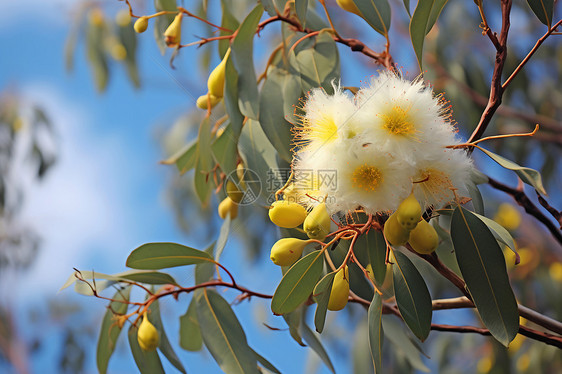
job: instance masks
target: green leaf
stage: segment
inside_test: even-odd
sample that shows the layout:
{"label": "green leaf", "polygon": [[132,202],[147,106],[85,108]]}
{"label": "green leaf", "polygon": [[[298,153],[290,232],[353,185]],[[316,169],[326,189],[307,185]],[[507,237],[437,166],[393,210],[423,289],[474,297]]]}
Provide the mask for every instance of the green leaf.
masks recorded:
{"label": "green leaf", "polygon": [[167,268],[201,263],[207,261],[214,262],[211,256],[205,252],[189,247],[174,243],[158,242],[156,243],[149,243],[142,245],[131,252],[126,262],[126,266],[136,269],[150,269],[150,270]]}
{"label": "green leaf", "polygon": [[423,342],[430,333],[432,314],[432,303],[430,294],[422,277],[408,257],[395,249],[393,252],[395,259],[393,266],[393,281],[396,300],[398,308],[404,320],[413,333]]}
{"label": "green leaf", "polygon": [[465,183],[472,201],[473,207],[476,212],[483,215],[484,213],[484,208],[483,199],[481,194],[477,185],[471,181]]}
{"label": "green leaf", "polygon": [[430,372],[430,369],[423,363],[421,356],[423,353],[420,347],[407,334],[402,323],[395,316],[389,315],[382,315],[382,326],[386,336],[394,346],[394,349],[397,349],[403,352],[405,357],[414,369],[426,372]]}
{"label": "green leaf", "polygon": [[238,156],[237,149],[238,138],[239,134],[234,134],[232,127],[229,123],[220,136],[212,143],[211,149],[214,157],[220,167],[222,172],[227,176],[236,169]]}
{"label": "green leaf", "polygon": [[230,125],[234,135],[236,138],[242,130],[244,119],[244,117],[240,111],[239,104],[238,105],[239,99],[238,85],[239,77],[234,66],[233,59],[229,57],[225,66],[225,78],[224,101],[226,111],[229,117]]}
{"label": "green leaf", "polygon": [[[204,262],[196,265],[195,270],[195,284],[200,284],[211,280],[215,273],[215,269],[216,265],[212,262]],[[216,245],[216,240],[203,252],[207,253],[213,259],[214,250]]]}
{"label": "green leaf", "polygon": [[[167,48],[164,37],[164,33],[167,28],[173,20],[175,16],[174,14],[165,14],[167,15],[158,16],[150,21],[154,21],[154,37],[162,55],[164,54]],[[176,0],[154,0],[155,12],[166,11],[176,11],[177,7]]]}
{"label": "green leaf", "polygon": [[161,361],[158,354],[156,350],[152,351],[145,351],[140,348],[137,337],[138,333],[138,327],[134,325],[131,325],[128,331],[128,337],[129,343],[133,357],[138,368],[141,374],[158,374],[160,373],[165,374]]}
{"label": "green leaf", "polygon": [[287,313],[282,316],[289,328],[289,332],[292,338],[301,346],[306,346],[302,340],[301,331],[300,333],[301,327],[301,323],[303,318],[304,310],[304,306],[301,306],[291,313]]}
{"label": "green leaf", "polygon": [[291,124],[285,120],[285,112],[284,107],[286,106],[283,95],[283,89],[286,79],[289,74],[286,70],[280,69],[273,66],[268,69],[267,78],[261,90],[259,102],[260,108],[259,120],[263,130],[272,144],[278,152],[280,157],[290,163],[292,156],[290,151],[291,141]]}
{"label": "green leaf", "polygon": [[420,0],[418,3],[412,16],[409,28],[410,32],[410,35],[414,50],[420,67],[420,71],[423,71],[422,66],[423,47],[425,36],[430,32],[443,8],[447,2],[447,0]]}
{"label": "green leaf", "polygon": [[382,299],[380,295],[375,292],[373,299],[369,307],[368,314],[369,346],[370,344],[371,353],[375,368],[375,373],[382,373],[382,351],[384,335],[382,325]]}
{"label": "green leaf", "polygon": [[513,238],[507,229],[506,229],[501,225],[495,221],[479,214],[473,213],[487,225],[496,239],[496,240],[500,242],[508,247],[515,253],[516,257],[520,257],[519,256],[516,251],[517,249],[514,242]]}
{"label": "green leaf", "polygon": [[[250,183],[246,183],[249,189],[258,197],[260,203],[269,205],[268,199],[277,188],[275,186],[282,186],[281,182],[278,178],[277,173],[274,173],[278,168],[276,157],[277,152],[270,142],[257,121],[248,120],[242,131],[240,139],[239,148],[240,153],[244,162],[244,167],[256,173],[262,184]],[[272,190],[263,182],[271,181]]]}
{"label": "green leaf", "polygon": [[295,10],[298,18],[303,28],[306,27],[306,18],[308,6],[308,0],[295,0]]}
{"label": "green leaf", "polygon": [[261,2],[265,10],[268,14],[269,16],[273,17],[277,15],[277,13],[275,5],[273,0],[261,0]]}
{"label": "green leaf", "polygon": [[217,240],[215,250],[215,261],[218,262],[227,242],[231,224],[231,218],[229,213],[227,215],[223,222],[220,230],[219,237]]}
{"label": "green leaf", "polygon": [[177,152],[165,160],[160,162],[167,165],[176,164],[178,171],[182,174],[194,168],[196,164],[197,160],[197,140],[187,145]]}
{"label": "green leaf", "polygon": [[353,373],[374,373],[374,366],[370,348],[366,343],[369,339],[369,329],[366,316],[362,318],[357,325],[356,325],[351,348],[352,354],[352,361],[353,365],[352,370]]}
{"label": "green leaf", "polygon": [[137,39],[136,33],[133,28],[133,23],[129,22],[126,26],[119,26],[118,33],[119,39],[121,43],[124,47],[126,52],[126,57],[122,62],[125,67],[130,80],[135,88],[140,88],[140,80],[139,73],[136,61],[136,57]]}
{"label": "green leaf", "polygon": [[194,297],[192,299],[185,314],[180,317],[180,327],[179,331],[180,341],[179,340],[180,347],[188,351],[199,351],[203,348],[203,343],[200,326],[197,317],[197,308]]}
{"label": "green leaf", "polygon": [[106,35],[106,24],[101,25],[89,24],[86,36],[86,43],[87,57],[94,76],[94,81],[97,91],[101,93],[106,90],[109,77],[109,73],[107,57],[104,47],[104,42]]}
{"label": "green leaf", "polygon": [[201,328],[202,337],[208,350],[222,369],[227,374],[238,373],[242,374],[249,373],[259,373],[257,365],[257,359],[254,353],[247,343],[246,336],[236,316],[232,310],[228,302],[215,291],[204,288],[196,290],[194,296],[196,301],[198,318]]}
{"label": "green leaf", "polygon": [[483,148],[479,147],[480,150],[482,151],[504,168],[514,171],[519,177],[523,182],[528,184],[535,188],[538,192],[544,195],[547,195],[546,191],[544,188],[541,176],[539,172],[533,169],[520,166],[517,164]]}
{"label": "green leaf", "polygon": [[257,361],[262,364],[262,366],[271,372],[278,374],[281,374],[281,372],[272,364],[266,359],[262,356],[257,353],[256,351],[251,348],[250,348],[256,357]]}
{"label": "green leaf", "polygon": [[[129,305],[125,303],[129,300],[131,288],[132,287],[128,286],[114,294],[113,298],[115,301],[111,302],[109,307],[104,316],[101,326],[97,347],[96,360],[98,369],[101,374],[105,374],[107,371],[109,360],[115,349],[116,343],[122,328],[119,327],[112,311],[119,314],[126,314]],[[119,300],[123,301],[125,302],[119,302]]]}
{"label": "green leaf", "polygon": [[232,53],[231,57],[235,68],[239,75],[238,80],[239,107],[241,112],[246,116],[256,120],[258,119],[259,106],[258,108],[259,98],[256,77],[253,60],[253,39],[260,19],[263,13],[263,7],[259,3],[248,15],[239,27],[238,32],[231,45],[231,49]]}
{"label": "green leaf", "polygon": [[[230,9],[235,7],[234,2],[226,0],[221,0],[222,17],[221,26],[223,28],[231,30],[235,30],[239,28],[240,23],[232,13],[232,9]],[[219,54],[222,60],[227,50],[230,46],[230,40],[226,39],[218,40]],[[232,33],[222,30],[221,29],[220,34],[222,36],[231,34]]]}
{"label": "green leaf", "polygon": [[301,326],[301,330],[302,336],[305,341],[308,345],[320,358],[332,373],[335,373],[335,370],[331,361],[326,351],[318,337],[304,322]]}
{"label": "green leaf", "polygon": [[551,28],[551,24],[553,15],[554,4],[554,0],[527,0],[528,3],[533,12],[542,23],[548,26],[549,30]]}
{"label": "green leaf", "polygon": [[403,0],[404,5],[409,16],[411,18],[410,4],[410,0]]}
{"label": "green leaf", "polygon": [[146,315],[148,315],[150,320],[156,328],[158,330],[160,339],[159,344],[159,348],[162,353],[175,368],[182,373],[186,373],[185,369],[170,343],[164,329],[163,323],[161,317],[159,303],[157,299],[150,305],[149,309],[150,313]]}
{"label": "green leaf", "polygon": [[336,44],[332,38],[328,33],[324,32],[317,36],[306,39],[297,45],[290,54],[289,59],[290,65],[300,76],[302,91],[307,92],[315,88],[322,87],[328,93],[333,93],[332,83],[334,79],[340,79],[340,67],[339,56]]}
{"label": "green leaf", "polygon": [[388,35],[391,21],[391,9],[388,0],[353,0],[355,4],[369,25],[376,31],[384,36]]}
{"label": "green leaf", "polygon": [[283,277],[274,294],[271,305],[272,310],[275,315],[280,315],[294,311],[298,306],[308,299],[322,272],[323,262],[323,251],[315,251],[297,261]]}
{"label": "green leaf", "polygon": [[506,346],[513,340],[519,330],[519,316],[517,304],[509,282],[504,257],[495,238],[486,225],[471,212],[459,206],[454,211],[451,222],[451,235],[458,263],[463,277],[484,324],[498,341]]}
{"label": "green leaf", "polygon": [[369,232],[359,238],[358,243],[360,243],[363,236],[366,243],[369,263],[370,263],[373,271],[376,284],[381,287],[384,282],[387,268],[385,263],[386,255],[386,243],[382,232],[375,230],[369,230]]}
{"label": "green leaf", "polygon": [[198,158],[196,163],[194,179],[195,190],[202,204],[206,204],[208,202],[212,188],[212,179],[210,175],[213,164],[213,157],[211,151],[211,131],[209,118],[205,117],[200,126],[198,135],[197,150]]}
{"label": "green leaf", "polygon": [[284,119],[288,122],[292,124],[298,123],[299,119],[295,114],[295,109],[299,104],[299,100],[302,94],[302,90],[300,80],[300,75],[291,73],[287,73],[284,78],[282,90],[283,109]]}
{"label": "green leaf", "polygon": [[[362,270],[354,263],[348,262],[349,274],[350,290],[361,298],[368,300],[372,299],[374,290],[372,286],[365,276]],[[337,268],[341,265],[349,250],[350,242],[349,240],[342,240],[330,254],[335,265]],[[360,262],[366,266],[368,259],[367,251],[364,245],[367,243],[366,238],[360,237],[357,242],[355,250],[360,261]]]}
{"label": "green leaf", "polygon": [[314,321],[317,333],[322,333],[324,327],[328,304],[334,279],[336,272],[331,272],[322,278],[317,284],[314,288],[313,293],[313,297],[317,305]]}
{"label": "green leaf", "polygon": [[174,278],[168,274],[160,272],[152,271],[140,271],[130,270],[122,273],[114,274],[115,277],[129,280],[141,283],[156,285],[169,284],[178,285]]}

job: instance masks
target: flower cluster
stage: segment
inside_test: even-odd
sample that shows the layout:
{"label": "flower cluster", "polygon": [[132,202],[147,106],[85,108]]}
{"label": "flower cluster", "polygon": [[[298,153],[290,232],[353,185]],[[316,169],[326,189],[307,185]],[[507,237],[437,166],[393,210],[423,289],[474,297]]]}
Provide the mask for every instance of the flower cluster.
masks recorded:
{"label": "flower cluster", "polygon": [[[345,213],[360,209],[371,214],[396,210],[398,206],[412,191],[423,208],[440,206],[454,199],[454,189],[463,190],[470,176],[472,162],[464,150],[447,148],[460,142],[445,101],[441,95],[434,95],[433,91],[420,80],[408,81],[395,72],[385,71],[374,77],[367,86],[360,89],[355,96],[348,94],[339,86],[334,86],[334,92],[331,96],[321,89],[312,90],[302,108],[303,113],[294,135],[293,161],[294,183],[285,193],[285,199],[294,200],[309,207],[324,201],[330,214],[341,212]],[[328,183],[320,177],[323,171],[331,171],[337,180]]]}

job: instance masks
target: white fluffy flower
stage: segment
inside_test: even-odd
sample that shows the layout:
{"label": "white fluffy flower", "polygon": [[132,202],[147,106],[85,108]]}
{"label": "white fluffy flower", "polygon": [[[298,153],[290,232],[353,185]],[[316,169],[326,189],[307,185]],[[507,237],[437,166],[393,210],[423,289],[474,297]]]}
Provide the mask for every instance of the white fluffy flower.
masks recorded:
{"label": "white fluffy flower", "polygon": [[442,97],[434,95],[432,89],[424,85],[423,80],[408,81],[394,72],[386,71],[373,78],[368,86],[361,89],[357,96],[358,114],[355,116],[375,146],[411,162],[415,162],[420,152],[424,154],[441,151],[442,146],[450,144],[454,138],[454,127],[450,124],[448,110]]}
{"label": "white fluffy flower", "polygon": [[454,190],[459,190],[458,196],[466,193],[466,185],[470,178],[472,167],[473,169],[472,161],[463,149],[442,149],[440,155],[434,155],[430,158],[426,157],[417,161],[415,166],[414,183],[414,194],[416,198],[425,209],[431,206],[439,207],[455,199]]}
{"label": "white fluffy flower", "polygon": [[315,89],[310,92],[302,109],[304,113],[301,117],[301,122],[295,129],[295,133],[294,142],[297,150],[314,152],[321,148],[330,147],[341,142],[354,137],[357,133],[358,123],[355,117],[356,111],[353,99],[338,86],[334,84],[333,87],[334,91],[334,95],[329,95],[321,88]]}

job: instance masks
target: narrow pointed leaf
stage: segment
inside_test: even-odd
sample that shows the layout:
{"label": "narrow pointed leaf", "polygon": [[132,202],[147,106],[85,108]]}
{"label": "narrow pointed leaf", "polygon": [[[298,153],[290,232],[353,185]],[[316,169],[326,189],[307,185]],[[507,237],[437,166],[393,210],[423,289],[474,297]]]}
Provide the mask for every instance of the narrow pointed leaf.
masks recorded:
{"label": "narrow pointed leaf", "polygon": [[181,175],[188,171],[194,168],[196,164],[197,158],[197,141],[187,145],[183,148],[171,156],[167,159],[161,162],[162,163],[167,165],[171,164],[175,164]]}
{"label": "narrow pointed leaf", "polygon": [[331,372],[335,374],[335,370],[330,358],[327,353],[318,336],[304,323],[303,323],[301,327],[301,331],[303,338],[308,345],[320,358],[328,368]]}
{"label": "narrow pointed leaf", "polygon": [[304,310],[304,306],[301,306],[291,313],[287,313],[282,316],[286,323],[289,328],[289,332],[292,338],[301,346],[306,346],[303,341],[300,330]]}
{"label": "narrow pointed leaf", "polygon": [[128,338],[131,351],[133,355],[134,360],[141,374],[165,374],[160,358],[156,350],[152,351],[145,351],[140,348],[137,337],[138,333],[138,327],[134,325],[131,325],[128,331]]}
{"label": "narrow pointed leaf", "polygon": [[137,269],[160,269],[201,263],[203,262],[214,261],[210,255],[202,251],[189,247],[174,243],[148,243],[140,246],[131,253],[127,259],[126,266]]}
{"label": "narrow pointed leaf", "polygon": [[198,351],[202,349],[203,343],[200,327],[197,317],[197,309],[195,299],[192,299],[185,314],[180,317],[180,333],[179,331],[180,340],[179,344],[184,349],[190,351]]}
{"label": "narrow pointed leaf", "polygon": [[408,257],[402,253],[396,250],[393,252],[396,261],[393,265],[393,279],[395,295],[398,308],[404,320],[413,333],[422,341],[426,339],[430,331],[432,315],[432,306],[431,297],[424,281],[422,277]]}
{"label": "narrow pointed leaf", "polygon": [[217,363],[226,374],[240,374],[253,373],[258,374],[257,359],[253,351],[248,345],[244,331],[232,309],[227,301],[215,291],[204,288],[196,291],[194,296],[196,301],[198,318],[201,328],[201,334],[207,348]]}
{"label": "narrow pointed leaf", "polygon": [[487,225],[496,239],[496,240],[500,242],[508,247],[515,253],[516,257],[519,257],[518,252],[517,254],[515,243],[511,235],[508,230],[501,225],[495,221],[479,214],[475,213],[474,214]]}
{"label": "narrow pointed leaf", "polygon": [[431,30],[443,8],[448,0],[420,0],[418,3],[412,16],[409,28],[412,43],[421,71],[423,71],[422,66],[422,58],[424,41],[425,37],[429,32]]}
{"label": "narrow pointed leaf", "polygon": [[484,324],[498,341],[507,346],[515,337],[519,328],[519,316],[517,304],[509,282],[504,257],[495,238],[484,222],[469,211],[459,206],[454,211],[451,222],[451,234],[456,256],[461,272]]}
{"label": "narrow pointed leaf", "polygon": [[237,149],[239,133],[235,135],[231,125],[229,124],[224,130],[222,134],[213,143],[211,147],[212,152],[215,159],[224,174],[228,175],[236,169],[238,154]]}
{"label": "narrow pointed leaf", "polygon": [[151,304],[149,308],[150,312],[150,320],[156,328],[158,330],[160,339],[159,344],[159,349],[162,353],[175,368],[182,373],[187,373],[183,365],[178,357],[169,341],[164,329],[163,323],[161,317],[160,308],[158,299]]}
{"label": "narrow pointed leaf", "polygon": [[421,356],[426,356],[416,342],[407,335],[407,329],[404,328],[403,323],[397,319],[397,317],[390,315],[382,315],[382,322],[383,330],[387,332],[385,335],[393,345],[394,349],[397,349],[403,352],[408,361],[414,369],[424,372],[430,372],[430,370],[424,363]]}
{"label": "narrow pointed leaf", "polygon": [[383,337],[384,337],[382,325],[382,299],[380,295],[375,292],[374,296],[369,308],[368,315],[369,343],[376,373],[382,373],[382,357]]}
{"label": "narrow pointed leaf", "polygon": [[552,20],[554,4],[554,0],[527,0],[530,7],[539,20],[550,28]]}
{"label": "narrow pointed leaf", "polygon": [[229,213],[224,220],[220,230],[219,236],[217,240],[215,250],[214,249],[215,255],[215,260],[218,262],[227,242],[230,230],[231,223],[232,219]]}
{"label": "narrow pointed leaf", "polygon": [[313,297],[317,304],[314,321],[315,323],[316,330],[318,333],[322,333],[324,327],[328,304],[333,283],[336,272],[331,272],[325,276],[318,282],[313,291]]}
{"label": "narrow pointed leaf", "polygon": [[252,351],[255,355],[258,362],[265,368],[271,372],[277,374],[281,374],[281,372],[272,364],[266,359],[251,348]]}
{"label": "narrow pointed leaf", "polygon": [[355,4],[369,25],[376,31],[383,35],[388,35],[391,19],[391,9],[388,0],[353,0]]}
{"label": "narrow pointed leaf", "polygon": [[361,237],[365,237],[369,262],[374,273],[375,281],[379,287],[384,283],[387,267],[385,263],[386,253],[386,243],[382,232],[374,230],[371,230]]}
{"label": "narrow pointed leaf", "polygon": [[288,272],[284,275],[275,292],[272,300],[271,307],[274,314],[280,315],[294,311],[298,306],[308,299],[322,272],[323,258],[323,251],[314,251],[301,259],[290,268]]}
{"label": "narrow pointed leaf", "polygon": [[538,192],[544,195],[547,195],[546,191],[543,185],[542,178],[539,172],[533,169],[529,168],[523,167],[505,158],[487,150],[483,148],[478,148],[481,150],[500,165],[505,168],[514,171],[519,177],[523,182],[528,184],[535,188]]}
{"label": "narrow pointed leaf", "polygon": [[263,7],[259,3],[248,15],[239,27],[238,32],[231,45],[232,55],[231,57],[235,68],[239,75],[238,80],[239,108],[241,112],[246,116],[256,120],[258,119],[259,108],[258,105],[259,99],[257,85],[257,80],[254,67],[253,58],[253,39],[260,19],[263,13]]}
{"label": "narrow pointed leaf", "polygon": [[308,6],[308,0],[295,0],[295,9],[297,16],[300,21],[303,28],[306,27],[306,18]]}
{"label": "narrow pointed leaf", "polygon": [[212,187],[211,171],[214,165],[212,152],[211,151],[211,131],[209,118],[206,117],[201,123],[199,129],[197,147],[197,161],[195,167],[194,182],[196,194],[202,204],[206,204],[210,198]]}
{"label": "narrow pointed leaf", "polygon": [[[125,302],[129,300],[131,287],[127,286],[126,288],[115,293],[113,297],[114,301],[110,303],[110,307],[105,314],[102,322],[97,346],[96,359],[98,369],[101,374],[105,374],[107,371],[109,360],[115,349],[116,343],[122,328],[118,326],[113,312],[121,314],[126,314],[128,305]],[[123,303],[117,301],[119,300],[125,301]]]}

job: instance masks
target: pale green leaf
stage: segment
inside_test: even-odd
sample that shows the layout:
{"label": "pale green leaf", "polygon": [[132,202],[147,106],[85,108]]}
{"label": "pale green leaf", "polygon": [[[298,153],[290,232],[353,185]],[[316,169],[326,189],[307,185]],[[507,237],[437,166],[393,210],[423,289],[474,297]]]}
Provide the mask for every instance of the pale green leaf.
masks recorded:
{"label": "pale green leaf", "polygon": [[203,343],[200,326],[198,320],[195,299],[192,299],[185,314],[180,317],[180,326],[179,333],[180,339],[179,343],[182,348],[189,351],[198,351],[202,349]]}
{"label": "pale green leaf", "polygon": [[156,350],[152,351],[145,351],[140,348],[138,341],[138,327],[134,325],[131,325],[128,331],[128,338],[131,351],[133,355],[134,360],[141,374],[165,374],[160,358]]}
{"label": "pale green leaf", "polygon": [[517,303],[509,282],[504,257],[495,238],[484,222],[469,211],[459,206],[454,211],[451,222],[451,235],[458,263],[466,284],[484,324],[498,341],[507,346],[515,337],[519,328],[519,316]]}
{"label": "pale green leaf", "polygon": [[253,351],[248,345],[245,334],[236,316],[232,310],[228,302],[215,291],[204,288],[196,290],[194,296],[196,300],[198,318],[201,328],[201,334],[207,348],[215,360],[226,374],[242,374],[253,373],[258,374],[257,359]]}
{"label": "pale green leaf", "polygon": [[122,328],[118,326],[114,313],[123,314],[127,313],[128,304],[126,303],[129,299],[131,287],[127,285],[127,287],[115,293],[113,297],[114,301],[110,303],[110,305],[105,314],[101,326],[97,347],[96,357],[97,367],[101,374],[105,374],[107,371],[109,360],[115,349],[116,343]]}
{"label": "pale green leaf", "polygon": [[205,117],[200,126],[199,130],[197,148],[197,153],[198,157],[195,168],[194,183],[196,193],[202,204],[206,204],[209,200],[212,189],[212,178],[210,174],[213,167],[213,157],[211,151],[211,131],[209,118]]}
{"label": "pale green leaf", "polygon": [[432,303],[430,294],[422,277],[408,257],[399,251],[394,250],[395,263],[393,265],[393,281],[396,300],[398,308],[404,320],[413,333],[423,342],[430,333],[432,314]]}
{"label": "pale green leaf", "polygon": [[382,297],[377,293],[375,293],[372,301],[369,307],[368,312],[369,343],[376,373],[382,373],[382,351],[384,335],[382,325]]}
{"label": "pale green leaf", "polygon": [[136,269],[148,269],[153,270],[201,263],[206,261],[215,262],[210,255],[206,253],[193,248],[174,243],[168,243],[162,242],[160,243],[149,243],[142,245],[131,252],[126,262],[126,266]]}
{"label": "pale green leaf", "polygon": [[149,319],[157,329],[159,333],[159,347],[158,347],[161,352],[176,369],[182,373],[187,373],[183,365],[171,345],[165,332],[160,312],[160,308],[158,300],[156,300],[149,306]]}
{"label": "pale green leaf", "polygon": [[334,367],[328,355],[319,338],[314,331],[312,331],[304,322],[301,326],[301,330],[302,336],[304,340],[308,345],[320,358],[332,373],[336,373]]}
{"label": "pale green leaf", "polygon": [[422,66],[423,46],[425,37],[429,32],[431,30],[443,8],[448,0],[420,0],[417,5],[412,16],[409,28],[410,32],[410,35],[413,46],[421,71],[423,71]]}
{"label": "pale green leaf", "polygon": [[363,17],[375,31],[385,36],[388,35],[391,21],[391,9],[388,0],[353,0]]}
{"label": "pale green leaf", "polygon": [[314,288],[322,272],[323,262],[323,251],[315,251],[302,258],[291,267],[288,272],[284,275],[275,292],[272,299],[271,308],[274,314],[280,315],[294,311],[300,305],[307,300]]}
{"label": "pale green leaf", "polygon": [[382,315],[382,327],[385,332],[385,336],[393,345],[393,349],[401,350],[408,361],[414,369],[424,372],[430,372],[430,370],[424,363],[420,355],[425,355],[416,342],[407,335],[407,329],[405,329],[403,323],[394,316],[390,315]]}
{"label": "pale green leaf", "polygon": [[334,279],[336,272],[331,272],[325,276],[318,282],[313,291],[313,298],[317,304],[314,321],[317,332],[322,333],[324,327],[328,304]]}

